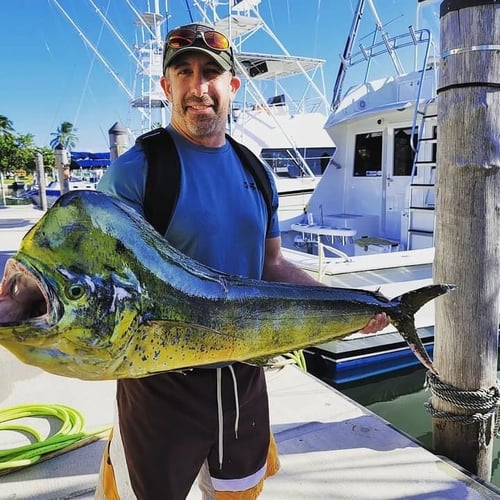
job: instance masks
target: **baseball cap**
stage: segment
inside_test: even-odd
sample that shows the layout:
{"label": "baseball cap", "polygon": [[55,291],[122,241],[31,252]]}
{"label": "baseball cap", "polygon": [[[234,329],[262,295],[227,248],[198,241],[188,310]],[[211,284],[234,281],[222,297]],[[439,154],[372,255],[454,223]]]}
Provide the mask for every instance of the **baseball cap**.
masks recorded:
{"label": "baseball cap", "polygon": [[164,45],[163,56],[163,72],[170,65],[177,56],[190,51],[202,52],[208,55],[224,69],[230,71],[234,74],[234,61],[233,50],[227,36],[208,25],[199,23],[194,23],[181,26],[172,30],[167,34]]}

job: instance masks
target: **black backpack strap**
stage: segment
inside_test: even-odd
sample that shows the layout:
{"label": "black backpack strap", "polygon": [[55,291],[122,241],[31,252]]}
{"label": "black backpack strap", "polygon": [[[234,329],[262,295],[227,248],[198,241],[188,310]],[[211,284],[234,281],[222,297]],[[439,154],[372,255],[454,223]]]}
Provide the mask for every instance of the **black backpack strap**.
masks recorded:
{"label": "black backpack strap", "polygon": [[270,227],[272,219],[272,215],[275,208],[273,205],[273,191],[269,177],[266,168],[260,159],[246,146],[238,142],[226,133],[226,138],[231,144],[237,153],[243,165],[252,175],[256,182],[258,188],[262,194],[267,207],[268,219],[268,228]]}
{"label": "black backpack strap", "polygon": [[[146,157],[148,166],[144,199],[144,216],[160,234],[164,235],[166,231],[179,196],[180,186],[180,159],[174,141],[166,129],[159,128],[143,134],[135,141],[141,145]],[[268,215],[268,227],[270,227],[273,211],[273,190],[265,167],[261,161],[250,149],[226,135],[245,168],[251,173],[265,201]]]}
{"label": "black backpack strap", "polygon": [[175,206],[177,202],[180,189],[180,160],[172,136],[163,128],[159,128],[144,134],[137,138],[136,143],[140,143],[146,156],[148,165],[143,207],[145,217],[161,235],[165,234],[167,228]]}

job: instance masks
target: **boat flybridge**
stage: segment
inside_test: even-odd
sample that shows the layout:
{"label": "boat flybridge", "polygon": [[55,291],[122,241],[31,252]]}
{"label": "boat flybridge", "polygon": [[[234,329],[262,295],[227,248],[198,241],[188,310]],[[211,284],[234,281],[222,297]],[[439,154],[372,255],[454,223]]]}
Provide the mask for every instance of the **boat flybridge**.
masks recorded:
{"label": "boat flybridge", "polygon": [[[282,224],[283,251],[287,257],[328,285],[379,290],[389,298],[410,290],[431,283],[434,248],[435,188],[437,137],[437,60],[435,56],[435,44],[431,29],[411,27],[395,35],[387,34],[373,2],[359,0],[341,60],[328,119],[324,127],[336,144],[336,151],[309,202],[307,217],[297,217]],[[324,377],[343,381],[417,363],[391,325],[377,339],[357,334],[350,339],[357,343],[338,341],[311,350],[326,369],[335,371]],[[428,304],[417,315],[417,326],[432,348],[434,318],[433,304]],[[359,26],[365,7],[369,7],[376,25],[370,44],[358,41]],[[362,77],[344,92],[344,82],[350,72]],[[386,68],[380,76],[372,77],[371,68]],[[366,368],[367,364],[373,363],[373,370]],[[354,45],[357,40],[359,44],[355,52]],[[364,64],[364,72],[358,70]]]}

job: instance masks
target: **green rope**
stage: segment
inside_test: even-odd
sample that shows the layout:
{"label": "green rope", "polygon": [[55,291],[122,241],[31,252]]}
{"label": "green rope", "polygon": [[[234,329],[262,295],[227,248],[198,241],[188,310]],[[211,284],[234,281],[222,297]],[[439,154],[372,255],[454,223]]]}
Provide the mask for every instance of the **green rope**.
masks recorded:
{"label": "green rope", "polygon": [[[26,466],[34,464],[47,454],[60,450],[73,444],[80,440],[103,432],[105,428],[90,432],[84,432],[84,419],[81,413],[69,406],[53,404],[48,405],[40,404],[26,404],[7,408],[0,411],[0,430],[13,431],[29,434],[35,441],[29,444],[8,449],[0,449],[0,470]],[[6,423],[26,417],[53,417],[61,421],[61,425],[58,431],[44,439],[36,430],[28,426],[17,423]]]}
{"label": "green rope", "polygon": [[307,372],[307,365],[305,357],[303,350],[298,350],[291,352],[282,355],[290,359],[301,369],[305,372]]}

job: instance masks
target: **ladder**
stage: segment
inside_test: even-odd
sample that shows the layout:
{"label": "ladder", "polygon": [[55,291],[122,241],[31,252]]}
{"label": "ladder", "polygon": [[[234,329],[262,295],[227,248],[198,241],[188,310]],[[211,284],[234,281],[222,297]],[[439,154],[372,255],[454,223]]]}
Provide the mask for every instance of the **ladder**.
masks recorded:
{"label": "ladder", "polygon": [[418,139],[413,151],[415,151],[409,190],[408,222],[407,237],[407,249],[429,247],[434,245],[435,209],[435,193],[437,138],[437,115],[435,111],[429,111],[429,107],[435,104],[436,98],[426,100],[423,111],[418,111],[422,118],[418,130]]}

